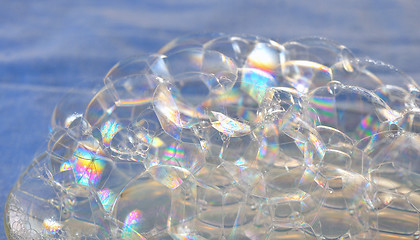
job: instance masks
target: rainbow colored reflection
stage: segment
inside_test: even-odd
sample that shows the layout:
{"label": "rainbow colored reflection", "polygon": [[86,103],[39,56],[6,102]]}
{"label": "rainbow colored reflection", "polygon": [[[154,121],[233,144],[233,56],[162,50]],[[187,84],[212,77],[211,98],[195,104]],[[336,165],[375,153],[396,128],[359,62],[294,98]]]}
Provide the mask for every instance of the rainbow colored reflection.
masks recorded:
{"label": "rainbow colored reflection", "polygon": [[242,123],[231,118],[230,118],[223,114],[218,112],[212,111],[213,114],[216,119],[216,121],[212,121],[212,126],[220,132],[230,137],[234,137],[243,135],[248,134],[251,130],[250,126],[244,123]]}
{"label": "rainbow colored reflection", "polygon": [[216,95],[215,97],[210,99],[203,103],[203,107],[207,108],[213,106],[227,106],[235,104],[237,104],[240,100],[242,96],[240,95],[242,94],[240,90],[240,89],[235,87],[230,91],[220,95]]}
{"label": "rainbow colored reflection", "polygon": [[377,133],[379,129],[380,123],[377,118],[375,118],[371,115],[367,115],[362,119],[360,123],[356,129],[357,136],[355,136],[356,140],[359,140],[368,137]]}
{"label": "rainbow colored reflection", "polygon": [[60,223],[52,219],[44,219],[43,224],[44,230],[49,234],[53,234],[57,233],[62,229],[63,225]]}
{"label": "rainbow colored reflection", "polygon": [[60,167],[60,172],[61,172],[73,169],[73,166],[71,162],[69,161],[65,161],[67,162],[63,162]]}
{"label": "rainbow colored reflection", "polygon": [[174,165],[181,165],[185,158],[185,153],[184,149],[183,149],[175,143],[172,143],[164,150],[163,155],[162,157],[165,163],[168,163]]}
{"label": "rainbow colored reflection", "polygon": [[123,228],[122,231],[122,238],[125,239],[134,239],[134,237],[146,240],[138,231],[140,231],[143,218],[142,220],[143,215],[141,211],[137,209],[135,209],[128,214],[124,222]]}
{"label": "rainbow colored reflection", "polygon": [[314,89],[313,88],[327,85],[332,79],[332,73],[331,69],[321,64],[315,62],[309,61],[298,60],[292,61],[285,62],[283,70],[287,80],[291,86],[297,90],[302,93],[307,93],[310,88]]}
{"label": "rainbow colored reflection", "polygon": [[153,105],[154,103],[154,109],[161,125],[163,130],[164,130],[169,134],[175,138],[179,138],[181,131],[182,127],[183,127],[187,124],[182,118],[179,110],[172,95],[167,86],[163,85],[159,85],[156,90],[154,96]]}
{"label": "rainbow colored reflection", "polygon": [[257,156],[257,160],[262,160],[271,164],[274,164],[280,157],[281,152],[280,145],[284,144],[288,144],[285,142],[279,142],[278,139],[280,135],[280,133],[277,127],[273,124],[273,125],[266,126],[264,130],[264,136],[261,140],[260,148],[259,148]]}
{"label": "rainbow colored reflection", "polygon": [[266,72],[259,69],[248,68],[244,68],[242,71],[241,87],[242,91],[246,92],[250,96],[256,101],[260,104],[264,97],[267,88],[277,86],[278,84],[274,77],[270,74]]}
{"label": "rainbow colored reflection", "polygon": [[154,166],[153,166],[148,169],[151,175],[158,181],[167,187],[171,189],[175,189],[179,187],[183,182],[186,178],[190,177],[191,173],[187,170],[183,168],[175,166],[161,165],[156,165]]}
{"label": "rainbow colored reflection", "polygon": [[246,66],[263,70],[265,72],[269,73],[274,74],[274,70],[279,66],[282,56],[282,47],[279,45],[273,45],[265,43],[257,43],[252,51],[249,55],[247,61]]}
{"label": "rainbow colored reflection", "polygon": [[92,185],[96,187],[102,178],[103,173],[106,163],[105,159],[103,161],[103,156],[95,152],[86,145],[80,144],[75,151],[72,157],[69,162],[66,162],[61,166],[61,169],[67,169],[63,165],[70,165],[74,172],[76,178],[76,182],[79,184],[88,186]]}
{"label": "rainbow colored reflection", "polygon": [[133,99],[119,100],[115,102],[116,106],[129,107],[133,106],[142,105],[151,102],[153,98],[151,97],[147,97],[149,98],[139,98]]}
{"label": "rainbow colored reflection", "polygon": [[122,125],[116,121],[114,120],[109,120],[103,124],[100,130],[103,140],[104,145],[109,147],[111,141],[116,134],[122,127]]}
{"label": "rainbow colored reflection", "polygon": [[310,151],[315,151],[315,155],[316,153],[321,160],[324,156],[326,151],[325,147],[323,143],[319,137],[312,133],[309,133],[309,139],[308,137],[309,142],[314,148],[314,149]]}
{"label": "rainbow colored reflection", "polygon": [[100,200],[104,209],[108,212],[110,212],[113,206],[115,200],[117,196],[116,195],[113,191],[107,188],[105,188],[103,189],[98,192],[99,201]]}
{"label": "rainbow colored reflection", "polygon": [[330,97],[329,97],[314,96],[310,98],[310,103],[317,113],[321,121],[322,122],[330,124],[334,124],[336,122],[335,107],[335,99]]}

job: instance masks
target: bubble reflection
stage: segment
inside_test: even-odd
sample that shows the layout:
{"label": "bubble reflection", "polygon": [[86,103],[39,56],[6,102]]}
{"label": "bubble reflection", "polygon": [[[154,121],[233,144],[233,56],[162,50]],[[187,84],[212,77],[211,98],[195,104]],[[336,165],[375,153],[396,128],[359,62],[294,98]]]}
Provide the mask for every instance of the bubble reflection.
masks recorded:
{"label": "bubble reflection", "polygon": [[164,46],[158,54],[134,57],[118,63],[105,76],[104,87],[95,94],[85,109],[66,101],[60,102],[54,110],[51,133],[47,150],[39,155],[22,175],[11,192],[5,207],[5,228],[8,239],[256,239],[418,239],[420,230],[420,139],[419,86],[414,80],[391,65],[367,58],[356,58],[347,47],[323,38],[303,38],[282,43],[256,36],[213,34],[180,37]]}

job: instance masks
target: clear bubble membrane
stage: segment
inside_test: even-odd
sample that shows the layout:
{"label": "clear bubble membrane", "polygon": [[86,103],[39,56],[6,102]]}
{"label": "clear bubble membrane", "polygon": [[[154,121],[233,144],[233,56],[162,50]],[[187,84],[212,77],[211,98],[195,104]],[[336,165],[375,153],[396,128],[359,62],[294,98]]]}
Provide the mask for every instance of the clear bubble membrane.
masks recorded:
{"label": "clear bubble membrane", "polygon": [[131,57],[116,64],[105,76],[103,86],[99,90],[71,92],[57,104],[53,114],[48,145],[22,174],[10,193],[5,208],[4,224],[8,239],[193,239],[207,240],[247,239],[252,240],[271,239],[418,239],[420,231],[420,143],[419,86],[414,80],[391,65],[365,58],[358,58],[345,46],[323,38],[304,38],[281,43],[258,35],[191,34],[174,40],[155,54]]}

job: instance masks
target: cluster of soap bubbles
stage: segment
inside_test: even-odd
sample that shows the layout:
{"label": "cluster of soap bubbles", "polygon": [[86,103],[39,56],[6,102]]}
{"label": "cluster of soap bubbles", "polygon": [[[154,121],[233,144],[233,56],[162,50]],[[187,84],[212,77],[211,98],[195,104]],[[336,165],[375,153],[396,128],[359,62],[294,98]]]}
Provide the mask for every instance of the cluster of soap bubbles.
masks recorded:
{"label": "cluster of soap bubbles", "polygon": [[346,47],[322,38],[308,38],[280,43],[257,36],[208,34],[179,38],[166,45],[156,54],[128,59],[115,65],[105,77],[105,86],[94,96],[86,107],[76,111],[74,106],[64,101],[57,106],[52,119],[53,132],[47,150],[38,156],[21,177],[9,197],[4,218],[8,239],[248,239],[252,240],[309,239],[419,239],[420,211],[420,89],[413,79],[383,62],[357,58]]}

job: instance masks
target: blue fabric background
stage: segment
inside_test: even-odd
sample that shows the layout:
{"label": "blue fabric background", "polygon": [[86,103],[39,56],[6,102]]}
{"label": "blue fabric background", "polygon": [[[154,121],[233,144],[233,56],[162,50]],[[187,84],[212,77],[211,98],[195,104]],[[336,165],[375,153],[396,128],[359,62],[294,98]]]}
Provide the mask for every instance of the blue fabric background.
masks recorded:
{"label": "blue fabric background", "polygon": [[[348,46],[358,56],[369,56],[392,64],[411,75],[418,81],[420,77],[420,1],[361,0],[345,1],[328,0],[306,1],[287,0],[283,1],[219,0],[107,1],[47,1],[2,1],[0,12],[0,211],[3,212],[7,195],[21,173],[30,163],[35,153],[43,150],[48,142],[50,118],[56,103],[72,88],[77,89],[72,98],[76,101],[88,96],[95,85],[101,85],[103,77],[117,61],[133,55],[156,52],[163,45],[174,38],[188,33],[207,32],[244,33],[266,36],[282,42],[304,36],[323,36]],[[5,238],[2,221],[0,221],[0,239]]]}

